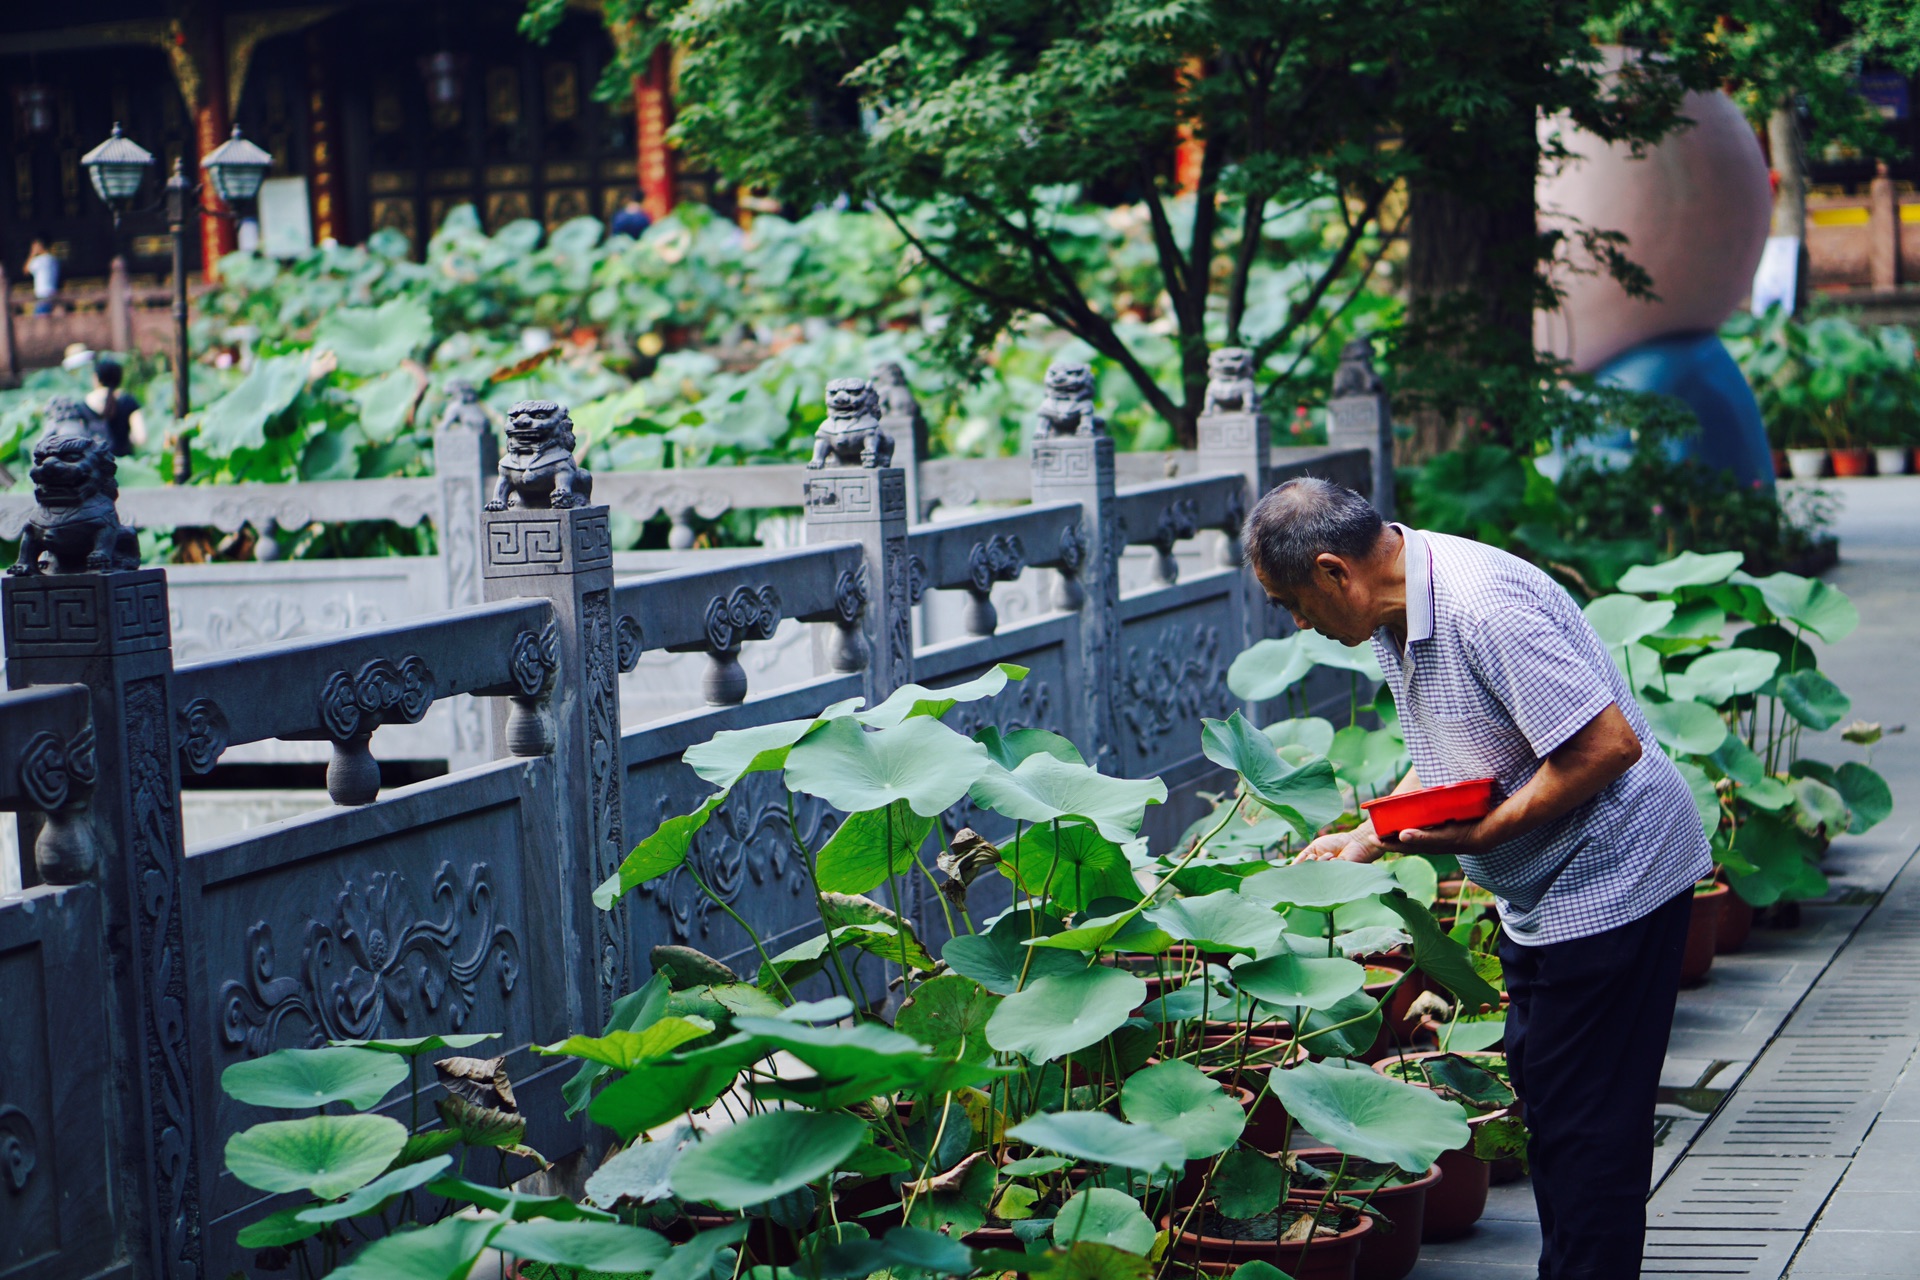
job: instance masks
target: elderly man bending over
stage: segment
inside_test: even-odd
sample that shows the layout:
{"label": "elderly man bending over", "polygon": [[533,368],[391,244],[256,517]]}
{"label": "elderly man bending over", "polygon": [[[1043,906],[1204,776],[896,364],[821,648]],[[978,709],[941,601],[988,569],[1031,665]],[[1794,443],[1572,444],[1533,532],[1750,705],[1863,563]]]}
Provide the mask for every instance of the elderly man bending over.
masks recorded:
{"label": "elderly man bending over", "polygon": [[1533,1183],[1543,1237],[1539,1274],[1545,1280],[1639,1276],[1652,1157],[1655,1096],[1671,1025],[1694,882],[1712,872],[1709,845],[1686,783],[1660,748],[1606,649],[1565,591],[1536,567],[1475,541],[1387,524],[1359,494],[1320,479],[1295,479],[1275,488],[1255,507],[1244,535],[1248,564],[1265,590],[1298,624],[1352,645],[1370,638],[1396,702],[1413,766],[1398,791],[1492,777],[1498,804],[1487,817],[1379,838],[1370,824],[1315,840],[1301,857],[1368,862],[1388,851],[1455,855],[1469,878],[1495,893],[1502,927],[1499,951],[1509,996],[1505,1041],[1513,1086],[1526,1106]]}

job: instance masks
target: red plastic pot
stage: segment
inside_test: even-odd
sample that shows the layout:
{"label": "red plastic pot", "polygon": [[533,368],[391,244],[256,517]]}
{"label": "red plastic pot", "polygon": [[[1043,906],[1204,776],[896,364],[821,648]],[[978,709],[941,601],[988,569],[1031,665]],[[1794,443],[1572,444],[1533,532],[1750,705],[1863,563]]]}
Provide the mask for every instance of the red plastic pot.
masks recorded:
{"label": "red plastic pot", "polygon": [[1864,447],[1851,447],[1830,449],[1831,463],[1835,477],[1857,477],[1870,475],[1872,471],[1872,449]]}
{"label": "red plastic pot", "polygon": [[1693,897],[1692,910],[1681,968],[1681,981],[1684,986],[1703,982],[1711,967],[1718,941],[1722,911],[1731,891],[1727,885],[1715,883],[1709,886],[1696,886]]}
{"label": "red plastic pot", "polygon": [[[1281,1244],[1273,1240],[1232,1239],[1205,1235],[1193,1230],[1179,1231],[1173,1245],[1176,1260],[1186,1262],[1207,1275],[1229,1275],[1243,1265],[1259,1259],[1277,1267],[1295,1280],[1354,1280],[1356,1262],[1373,1225],[1365,1215],[1357,1215],[1353,1226],[1332,1237],[1312,1239],[1304,1244]],[[1161,1219],[1161,1226],[1172,1232],[1187,1215],[1187,1206],[1182,1205]],[[1288,1198],[1286,1206],[1301,1210],[1319,1204],[1318,1198]]]}
{"label": "red plastic pot", "polygon": [[1747,942],[1754,919],[1754,908],[1736,893],[1731,893],[1722,903],[1719,927],[1716,939],[1716,954],[1726,954],[1739,951]]}
{"label": "red plastic pot", "polygon": [[1405,829],[1424,827],[1452,821],[1479,819],[1493,810],[1493,779],[1478,779],[1441,786],[1419,789],[1362,803],[1378,835],[1389,840]]}
{"label": "red plastic pot", "polygon": [[[1355,1280],[1401,1280],[1413,1271],[1418,1259],[1429,1194],[1445,1177],[1437,1163],[1416,1181],[1380,1188],[1366,1197],[1367,1206],[1378,1213],[1388,1227],[1377,1227],[1363,1239],[1354,1271]],[[1296,1149],[1291,1155],[1337,1169],[1342,1154],[1331,1148]],[[1357,1191],[1350,1198],[1361,1198]]]}

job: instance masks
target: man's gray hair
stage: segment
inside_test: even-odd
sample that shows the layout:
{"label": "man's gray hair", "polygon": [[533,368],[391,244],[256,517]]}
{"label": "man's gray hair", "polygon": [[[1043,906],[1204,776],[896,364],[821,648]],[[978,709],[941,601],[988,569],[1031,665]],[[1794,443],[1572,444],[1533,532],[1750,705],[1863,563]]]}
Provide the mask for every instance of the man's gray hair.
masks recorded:
{"label": "man's gray hair", "polygon": [[1246,562],[1275,587],[1300,586],[1312,577],[1318,555],[1330,554],[1352,561],[1364,560],[1371,554],[1385,529],[1385,522],[1368,500],[1352,490],[1321,478],[1305,477],[1288,480],[1265,495],[1250,514],[1242,534]]}

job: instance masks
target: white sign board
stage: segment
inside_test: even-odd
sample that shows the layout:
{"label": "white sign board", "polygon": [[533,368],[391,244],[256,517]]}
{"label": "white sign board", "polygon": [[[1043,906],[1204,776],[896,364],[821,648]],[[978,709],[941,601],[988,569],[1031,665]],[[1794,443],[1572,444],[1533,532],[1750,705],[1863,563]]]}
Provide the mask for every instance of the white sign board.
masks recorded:
{"label": "white sign board", "polygon": [[1769,236],[1752,282],[1750,309],[1756,315],[1764,314],[1773,304],[1783,305],[1790,313],[1794,310],[1797,296],[1797,276],[1801,242],[1797,236]]}
{"label": "white sign board", "polygon": [[313,248],[307,181],[302,177],[268,179],[261,186],[258,201],[260,248],[269,257],[285,259],[299,257]]}

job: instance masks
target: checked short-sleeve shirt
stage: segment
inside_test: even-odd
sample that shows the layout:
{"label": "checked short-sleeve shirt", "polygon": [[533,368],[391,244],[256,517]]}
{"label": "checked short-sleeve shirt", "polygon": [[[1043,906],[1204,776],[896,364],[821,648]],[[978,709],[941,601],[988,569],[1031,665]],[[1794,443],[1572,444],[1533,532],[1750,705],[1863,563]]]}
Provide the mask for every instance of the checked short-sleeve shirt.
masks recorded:
{"label": "checked short-sleeve shirt", "polygon": [[1492,776],[1499,798],[1511,794],[1531,779],[1543,760],[1612,703],[1619,706],[1644,747],[1640,759],[1598,795],[1561,818],[1461,863],[1466,875],[1495,894],[1505,932],[1522,945],[1548,944],[1597,934],[1645,916],[1711,872],[1709,845],[1686,782],[1657,743],[1613,661],[1571,597],[1548,576],[1520,559],[1475,541],[1397,527],[1405,537],[1408,639],[1404,651],[1384,628],[1374,634],[1373,645],[1394,697],[1412,761],[1423,787]]}

